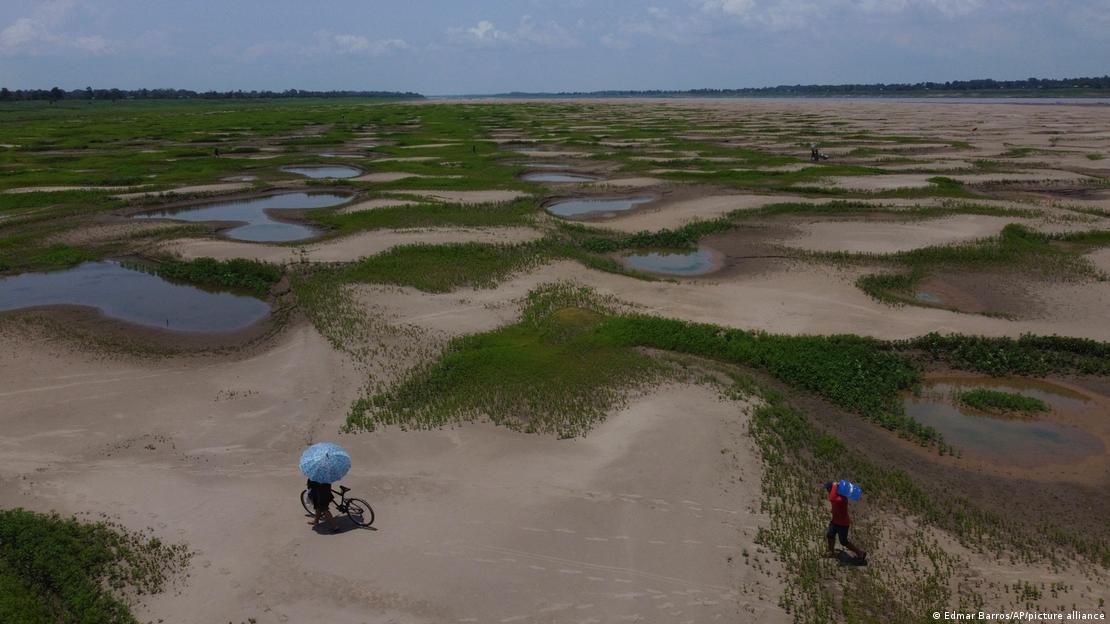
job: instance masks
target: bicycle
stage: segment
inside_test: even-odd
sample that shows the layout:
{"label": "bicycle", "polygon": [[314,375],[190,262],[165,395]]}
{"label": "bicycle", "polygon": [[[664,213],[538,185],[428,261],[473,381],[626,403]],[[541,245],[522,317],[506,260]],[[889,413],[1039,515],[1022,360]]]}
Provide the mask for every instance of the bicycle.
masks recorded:
{"label": "bicycle", "polygon": [[[337,494],[339,498],[338,502],[333,498],[331,504],[342,514],[346,514],[357,527],[368,527],[373,524],[375,517],[373,509],[365,500],[353,497],[349,498],[346,495],[351,489],[341,485],[339,491],[332,490],[333,494]],[[309,496],[309,491],[306,487],[302,492],[300,497],[302,505],[308,514],[315,516],[315,509]]]}

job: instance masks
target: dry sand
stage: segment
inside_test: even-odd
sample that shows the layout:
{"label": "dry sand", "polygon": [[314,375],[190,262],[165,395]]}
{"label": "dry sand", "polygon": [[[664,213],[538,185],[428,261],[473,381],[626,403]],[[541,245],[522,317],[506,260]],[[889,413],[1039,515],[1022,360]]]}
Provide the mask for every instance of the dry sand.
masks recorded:
{"label": "dry sand", "polygon": [[411,178],[417,178],[430,177],[418,174],[402,172],[377,172],[362,175],[357,177],[351,178],[351,180],[361,182],[377,182],[381,183],[390,182]]}
{"label": "dry sand", "polygon": [[[561,261],[513,277],[495,289],[465,289],[434,295],[397,287],[355,286],[357,300],[391,327],[408,328],[392,340],[403,350],[357,365],[298,320],[272,341],[236,355],[143,359],[95,353],[69,343],[0,330],[0,506],[117,516],[127,526],[186,543],[197,552],[191,573],[176,592],[145,598],[137,612],[141,621],[194,622],[483,622],[788,622],[791,618],[777,609],[779,569],[767,557],[770,576],[758,574],[733,555],[755,547],[760,463],[745,434],[746,408],[699,387],[671,384],[637,396],[584,439],[558,440],[475,424],[440,431],[337,434],[349,406],[367,380],[367,368],[395,381],[388,357],[412,366],[454,336],[493,328],[517,319],[520,298],[540,284],[570,279],[617,297],[645,313],[782,333],[848,333],[900,339],[935,331],[991,335],[1054,334],[1110,340],[1110,283],[1036,285],[1032,298],[1046,312],[1035,320],[1015,321],[919,307],[892,307],[872,301],[853,284],[863,270],[794,263],[761,273],[728,272],[698,280],[646,282]],[[1107,165],[1051,151],[1057,146],[1110,154],[1110,110],[1096,107],[936,104],[862,101],[666,100],[621,105],[703,116],[702,139],[724,141],[735,129],[713,127],[760,113],[813,112],[843,120],[852,129],[970,141],[960,160],[995,159],[1017,145],[1045,151],[1029,157],[1068,174],[1058,181],[1083,184],[1080,171]],[[541,232],[525,228],[375,231],[298,248],[202,238],[167,241],[163,249],[186,256],[245,257],[281,262],[346,262],[406,243],[463,241],[516,242],[535,239]],[[305,443],[323,439],[339,440],[357,459],[347,484],[376,506],[378,530],[325,535],[311,533],[296,498],[303,484],[295,462]],[[988,235],[1010,220],[964,216],[912,223],[806,222],[793,243],[804,247],[888,251]],[[654,230],[800,197],[721,194],[716,190],[701,198],[669,200],[596,225],[623,231]],[[348,209],[376,209],[411,195],[460,203],[507,202],[527,194],[514,191],[428,191],[391,191],[397,200],[369,200]],[[1001,564],[1018,579],[1041,578],[1036,570],[978,558],[972,563],[986,578]],[[850,182],[921,185],[928,174],[854,177]],[[178,188],[167,193],[229,192],[249,185],[225,184]],[[1110,208],[1110,197],[1066,197],[1067,204]],[[529,150],[529,157],[589,156],[586,152]],[[1110,273],[1110,252],[1101,249],[1087,258]],[[109,238],[122,232],[100,225],[88,235]],[[921,158],[950,166],[940,153],[927,152]],[[797,145],[767,146],[798,156]]]}
{"label": "dry sand", "polygon": [[906,188],[924,188],[931,185],[928,179],[935,176],[920,174],[892,174],[890,175],[856,176],[844,177],[831,177],[826,180],[827,185],[839,188],[858,191],[882,191]]}
{"label": "dry sand", "polygon": [[343,214],[385,208],[415,205],[419,203],[414,201],[408,200],[385,198],[380,198],[360,202],[340,209],[339,212]]}
{"label": "dry sand", "polygon": [[162,251],[188,259],[207,257],[220,259],[246,258],[283,264],[302,262],[348,262],[379,253],[400,245],[417,244],[443,244],[453,242],[514,243],[526,242],[540,238],[542,234],[536,230],[520,227],[499,228],[436,228],[369,231],[322,242],[308,243],[297,247],[251,243],[222,239],[185,238],[168,241],[159,247]]}
{"label": "dry sand", "polygon": [[470,204],[503,203],[512,201],[519,198],[528,196],[528,193],[517,191],[494,190],[482,191],[420,190],[404,190],[402,191],[389,191],[395,195],[411,195],[451,203]]}
{"label": "dry sand", "polygon": [[784,242],[788,246],[815,251],[843,251],[869,253],[893,253],[927,246],[948,244],[997,235],[1007,224],[1019,221],[1013,218],[976,215],[958,215],[952,217],[907,223],[891,222],[841,221],[825,221],[798,225],[799,235]]}
{"label": "dry sand", "polygon": [[1068,298],[1046,297],[1049,309],[1043,319],[1017,321],[916,306],[893,307],[874,301],[853,284],[864,270],[800,264],[754,275],[715,277],[711,275],[696,281],[668,282],[646,282],[628,277],[587,269],[570,261],[553,263],[497,287],[506,296],[522,296],[540,284],[570,279],[637,306],[641,311],[662,316],[786,334],[856,334],[885,339],[904,339],[932,332],[978,334],[992,336],[1018,336],[1023,333],[1056,334],[1110,341],[1110,324],[1105,323],[1105,311],[1110,305],[1110,283],[1065,284],[1053,288],[1067,289]]}
{"label": "dry sand", "polygon": [[515,152],[527,157],[534,158],[568,158],[587,157],[591,155],[589,152],[574,151],[536,150],[514,150]]}
{"label": "dry sand", "polygon": [[736,210],[754,209],[767,205],[786,202],[812,202],[816,200],[795,196],[769,195],[709,195],[695,198],[649,204],[642,208],[638,208],[625,215],[592,223],[593,226],[627,232],[655,231],[667,228],[674,229],[693,221],[715,219]]}
{"label": "dry sand", "polygon": [[[148,598],[136,613],[140,619],[180,623],[310,621],[324,615],[334,622],[403,622],[626,621],[791,621],[775,604],[779,581],[740,563],[740,549],[751,544],[762,518],[752,510],[758,497],[760,464],[745,433],[745,407],[699,387],[669,386],[633,400],[585,438],[561,440],[475,424],[441,431],[336,435],[348,401],[355,397],[362,378],[312,330],[299,326],[263,355],[236,361],[207,363],[106,361],[96,356],[34,350],[5,381],[0,432],[0,505],[120,516],[121,523],[136,529],[151,527],[164,539],[185,541],[196,553],[190,580],[179,591]],[[376,531],[349,530],[336,535],[312,533],[296,499],[303,483],[295,462],[306,441],[336,439],[358,459],[345,483],[376,506]],[[21,350],[18,338],[2,337],[4,359]]]}
{"label": "dry sand", "polygon": [[665,183],[665,181],[657,178],[647,177],[631,177],[629,178],[621,178],[595,181],[589,184],[590,186],[601,187],[635,188],[639,188],[657,186]]}
{"label": "dry sand", "polygon": [[1110,248],[1103,248],[1099,250],[1091,253],[1086,256],[1089,261],[1108,275],[1110,275]]}
{"label": "dry sand", "polygon": [[234,192],[250,188],[252,185],[248,183],[214,183],[216,184],[184,186],[161,191],[156,191],[128,193],[115,196],[120,199],[126,199],[150,197],[159,197],[176,194],[193,194],[226,193]]}

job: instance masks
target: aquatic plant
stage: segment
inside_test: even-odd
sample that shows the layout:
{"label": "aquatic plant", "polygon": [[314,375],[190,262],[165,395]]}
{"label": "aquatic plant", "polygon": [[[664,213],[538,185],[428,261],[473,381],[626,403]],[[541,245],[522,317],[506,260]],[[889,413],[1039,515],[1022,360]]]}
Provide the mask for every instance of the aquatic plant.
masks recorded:
{"label": "aquatic plant", "polygon": [[1000,391],[984,388],[977,388],[958,392],[954,395],[958,401],[973,408],[992,413],[1020,412],[1025,413],[1050,411],[1049,405],[1042,400],[1016,393]]}
{"label": "aquatic plant", "polygon": [[[153,265],[149,270],[166,279],[209,287],[235,289],[243,290],[259,296],[265,296],[274,284],[282,278],[283,271],[279,266],[269,263],[245,259],[217,260],[208,256],[191,260],[168,259]],[[128,266],[143,269],[144,265],[129,262]]]}

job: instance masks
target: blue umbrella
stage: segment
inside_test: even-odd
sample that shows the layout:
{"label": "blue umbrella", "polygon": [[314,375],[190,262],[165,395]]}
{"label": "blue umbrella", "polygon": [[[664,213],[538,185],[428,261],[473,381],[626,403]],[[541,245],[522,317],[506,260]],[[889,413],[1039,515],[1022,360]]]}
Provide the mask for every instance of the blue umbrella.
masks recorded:
{"label": "blue umbrella", "polygon": [[299,464],[300,469],[310,480],[322,483],[333,483],[343,478],[351,468],[351,460],[349,454],[341,447],[333,443],[324,442],[312,445],[303,452]]}

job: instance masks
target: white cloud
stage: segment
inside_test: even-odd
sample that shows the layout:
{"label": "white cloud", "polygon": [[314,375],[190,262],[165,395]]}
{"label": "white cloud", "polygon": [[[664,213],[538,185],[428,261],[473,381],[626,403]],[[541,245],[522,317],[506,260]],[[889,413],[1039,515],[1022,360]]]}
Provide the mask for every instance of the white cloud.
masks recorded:
{"label": "white cloud", "polygon": [[511,30],[501,30],[490,20],[482,20],[472,27],[452,27],[447,30],[448,39],[454,43],[474,47],[492,47],[509,46],[547,48],[558,48],[575,47],[581,43],[566,29],[553,21],[539,24],[526,14],[520,20],[516,28]]}
{"label": "white cloud", "polygon": [[70,50],[96,54],[109,52],[113,46],[108,40],[98,35],[81,35],[62,32],[62,27],[72,14],[77,6],[73,0],[52,0],[41,4],[34,9],[30,15],[18,18],[0,32],[0,55],[33,54],[51,53]]}
{"label": "white cloud", "polygon": [[324,30],[314,32],[311,43],[265,41],[250,45],[241,53],[240,59],[248,61],[277,57],[314,58],[341,55],[375,57],[385,56],[400,51],[409,50],[413,47],[404,40],[398,38],[374,39],[361,35],[346,33],[337,34]]}
{"label": "white cloud", "polygon": [[410,49],[411,47],[406,41],[396,38],[373,40],[363,36],[347,34],[330,35],[330,41],[338,51],[351,54],[366,54],[372,56],[382,56],[397,51]]}
{"label": "white cloud", "polygon": [[756,4],[755,0],[705,0],[702,6],[702,9],[709,12],[719,12],[727,15],[740,16],[748,15],[756,8]]}
{"label": "white cloud", "polygon": [[[754,26],[766,27],[775,30],[782,30],[806,27],[821,19],[833,14],[855,13],[869,15],[880,14],[891,15],[913,10],[933,11],[951,18],[969,15],[987,6],[986,0],[698,0],[701,13],[711,16],[733,18]],[[996,0],[996,5],[1008,4],[1006,0]]]}

